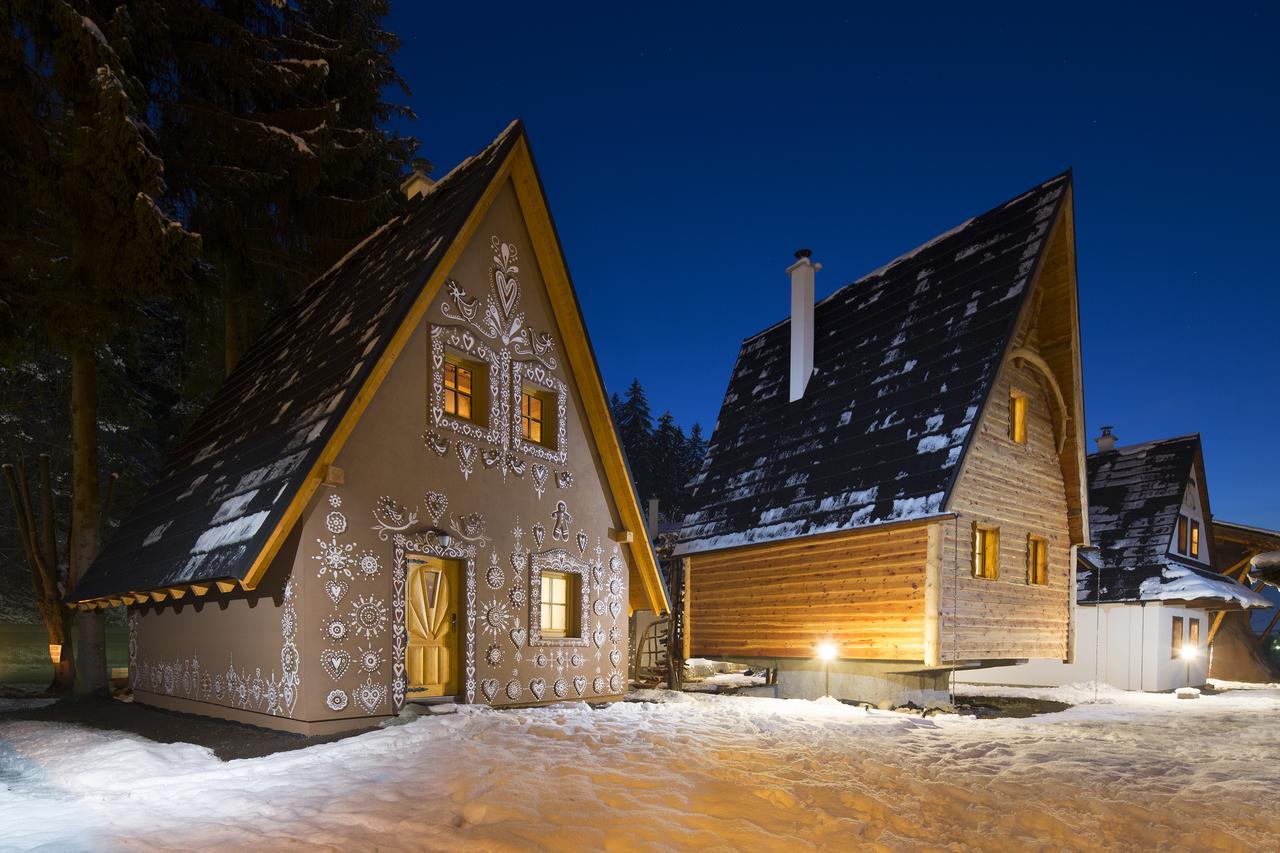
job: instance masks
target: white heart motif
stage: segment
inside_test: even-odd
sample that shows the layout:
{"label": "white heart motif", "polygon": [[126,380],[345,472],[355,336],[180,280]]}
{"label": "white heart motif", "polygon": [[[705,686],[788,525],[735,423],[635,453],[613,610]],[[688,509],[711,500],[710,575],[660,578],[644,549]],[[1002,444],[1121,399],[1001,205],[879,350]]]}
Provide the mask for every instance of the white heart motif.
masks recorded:
{"label": "white heart motif", "polygon": [[621,655],[620,651],[617,649],[612,649],[609,655],[610,661],[613,666],[618,666],[620,661]]}
{"label": "white heart motif", "polygon": [[619,617],[621,606],[619,600],[614,600],[609,603],[609,609],[612,616],[615,620]]}
{"label": "white heart motif", "polygon": [[346,672],[351,662],[350,654],[342,650],[323,649],[320,655],[320,660],[322,667],[327,674],[336,681],[340,679]]}
{"label": "white heart motif", "polygon": [[593,634],[593,640],[597,648],[602,647],[605,639],[605,634],[602,628],[597,628]]}
{"label": "white heart motif", "polygon": [[499,684],[497,680],[492,678],[481,681],[481,690],[487,701],[491,703],[496,695],[499,688]]}
{"label": "white heart motif", "polygon": [[544,679],[540,678],[535,678],[530,683],[530,689],[536,699],[541,700],[545,692],[546,685]]}
{"label": "white heart motif", "polygon": [[527,637],[526,629],[522,627],[516,627],[510,630],[509,635],[513,643],[517,649],[523,648]]}
{"label": "white heart motif", "polygon": [[325,590],[327,595],[335,604],[340,602],[350,587],[346,582],[333,580],[328,580],[325,584]]}
{"label": "white heart motif", "polygon": [[586,677],[580,675],[573,678],[573,685],[577,695],[581,696],[584,694],[586,687]]}

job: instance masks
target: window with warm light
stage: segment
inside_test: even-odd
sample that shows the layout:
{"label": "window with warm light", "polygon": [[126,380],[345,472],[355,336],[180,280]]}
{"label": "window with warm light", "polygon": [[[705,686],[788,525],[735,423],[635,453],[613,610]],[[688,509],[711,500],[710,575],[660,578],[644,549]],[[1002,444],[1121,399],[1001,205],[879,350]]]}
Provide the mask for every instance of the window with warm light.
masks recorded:
{"label": "window with warm light", "polygon": [[1200,525],[1198,521],[1194,520],[1190,520],[1189,543],[1189,555],[1194,558],[1199,558],[1200,554]]}
{"label": "window with warm light", "polygon": [[541,574],[541,632],[543,636],[554,637],[564,637],[574,633],[576,591],[579,580],[577,575],[548,571]]}
{"label": "window with warm light", "polygon": [[1028,407],[1028,399],[1026,395],[1017,391],[1011,391],[1009,401],[1009,437],[1016,443],[1023,444],[1027,441],[1026,422]]}
{"label": "window with warm light", "polygon": [[1183,617],[1174,616],[1172,620],[1171,649],[1171,658],[1174,659],[1181,657],[1183,644]]}
{"label": "window with warm light", "polygon": [[551,395],[525,386],[521,391],[520,399],[521,417],[521,435],[525,440],[546,446],[554,446],[553,417],[554,408]]}
{"label": "window with warm light", "polygon": [[443,391],[441,404],[445,413],[454,417],[483,424],[485,420],[485,398],[487,383],[486,364],[448,355],[443,366],[442,387]]}
{"label": "window with warm light", "polygon": [[973,529],[973,564],[972,569],[974,577],[994,580],[998,578],[999,548],[999,529],[994,527],[986,527],[975,523]]}
{"label": "window with warm light", "polygon": [[1200,638],[1200,620],[1195,618],[1190,618],[1187,625],[1188,633],[1186,644],[1190,649],[1198,649]]}
{"label": "window with warm light", "polygon": [[1044,538],[1032,535],[1028,535],[1027,558],[1028,583],[1036,585],[1047,585],[1048,581],[1047,564],[1047,543]]}
{"label": "window with warm light", "polygon": [[1180,515],[1177,522],[1177,534],[1176,547],[1178,554],[1188,554],[1188,546],[1189,530],[1188,519],[1186,516]]}

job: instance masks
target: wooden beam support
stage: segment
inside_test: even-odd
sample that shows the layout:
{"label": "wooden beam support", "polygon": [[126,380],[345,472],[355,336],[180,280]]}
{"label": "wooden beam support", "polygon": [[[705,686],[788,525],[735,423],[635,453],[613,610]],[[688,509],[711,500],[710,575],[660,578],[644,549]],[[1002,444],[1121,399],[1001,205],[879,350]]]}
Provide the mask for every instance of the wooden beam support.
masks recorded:
{"label": "wooden beam support", "polygon": [[203,597],[210,591],[211,585],[209,584],[192,584],[190,587],[190,591],[198,597]]}
{"label": "wooden beam support", "polygon": [[1278,607],[1270,622],[1260,635],[1260,641],[1265,642],[1272,631],[1280,620],[1280,607]]}
{"label": "wooden beam support", "polygon": [[221,581],[216,581],[216,583],[218,590],[223,593],[230,593],[236,590],[238,584],[234,581]]}
{"label": "wooden beam support", "polygon": [[620,544],[627,544],[633,542],[633,533],[629,530],[618,530],[611,527],[608,532],[608,538],[613,541]]}
{"label": "wooden beam support", "polygon": [[158,590],[149,592],[150,600],[157,603],[164,601],[167,596],[166,592]]}
{"label": "wooden beam support", "polygon": [[345,474],[343,469],[335,465],[330,464],[325,467],[325,471],[322,482],[328,486],[340,486],[345,484]]}
{"label": "wooden beam support", "polygon": [[169,596],[176,600],[183,598],[187,591],[185,588],[179,587],[171,587],[166,590]]}

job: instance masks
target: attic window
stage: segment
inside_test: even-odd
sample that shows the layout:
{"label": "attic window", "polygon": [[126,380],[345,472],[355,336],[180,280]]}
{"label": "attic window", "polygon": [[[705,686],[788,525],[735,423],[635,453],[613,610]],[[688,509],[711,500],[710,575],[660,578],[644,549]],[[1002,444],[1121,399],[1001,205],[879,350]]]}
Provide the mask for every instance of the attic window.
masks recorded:
{"label": "attic window", "polygon": [[1022,392],[1011,389],[1009,403],[1009,438],[1017,443],[1022,444],[1026,443],[1026,420],[1028,405],[1028,397]]}
{"label": "attic window", "polygon": [[1047,543],[1044,538],[1028,534],[1027,557],[1028,583],[1035,585],[1047,585],[1048,581],[1047,568]]}
{"label": "attic window", "polygon": [[999,529],[974,523],[973,528],[973,558],[972,571],[974,577],[994,580],[998,579],[999,569]]}
{"label": "attic window", "polygon": [[1176,547],[1177,553],[1185,555],[1188,553],[1189,537],[1189,519],[1183,515],[1179,515],[1177,523],[1177,534]]}
{"label": "attic window", "polygon": [[1189,553],[1190,556],[1198,559],[1200,555],[1200,526],[1198,521],[1194,520],[1190,520]]}
{"label": "attic window", "polygon": [[526,386],[521,389],[520,402],[521,435],[525,440],[546,446],[555,447],[555,433],[553,421],[555,408],[553,399],[549,393]]}
{"label": "attic window", "polygon": [[487,389],[487,364],[451,355],[446,356],[443,371],[443,409],[445,413],[457,418],[484,424],[486,408],[484,400]]}

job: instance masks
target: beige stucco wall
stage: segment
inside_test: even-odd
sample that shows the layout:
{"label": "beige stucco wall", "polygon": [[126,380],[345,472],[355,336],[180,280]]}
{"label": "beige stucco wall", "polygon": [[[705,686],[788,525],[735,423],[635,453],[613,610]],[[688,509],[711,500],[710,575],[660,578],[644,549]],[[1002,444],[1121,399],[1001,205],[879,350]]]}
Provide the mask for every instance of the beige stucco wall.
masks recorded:
{"label": "beige stucco wall", "polygon": [[[279,679],[286,578],[293,577],[292,603],[297,616],[298,697],[289,718],[328,728],[343,720],[355,726],[392,713],[397,703],[395,659],[402,658],[403,592],[396,580],[396,537],[419,535],[434,527],[450,533],[450,556],[466,557],[472,569],[471,586],[463,592],[460,612],[462,700],[511,706],[581,698],[596,701],[618,698],[625,689],[629,553],[609,539],[609,529],[621,527],[566,358],[513,187],[504,187],[449,275],[480,308],[471,323],[461,317],[446,285],[434,300],[336,460],[344,484],[320,487],[259,590],[275,596],[235,595],[214,608],[158,607],[134,619],[140,661],[197,658],[203,667],[245,666],[251,695],[257,671],[268,685],[273,665]],[[453,342],[460,347],[488,346],[493,354],[490,393],[509,388],[507,364],[525,363],[549,386],[565,383],[564,458],[542,458],[513,440],[510,414],[484,436],[465,436],[431,412],[431,325],[456,328]],[[536,644],[531,629],[531,555],[560,551],[583,571],[588,589],[585,645]],[[522,327],[551,334],[551,349],[540,352],[541,364],[526,345],[487,334],[482,317],[491,300],[506,331],[520,314]],[[167,691],[162,670],[157,696],[183,697],[181,668]],[[499,296],[493,273],[498,264],[517,285]],[[234,708],[225,696],[201,701]],[[282,724],[263,711],[261,725]],[[516,256],[500,257],[502,243]]]}

